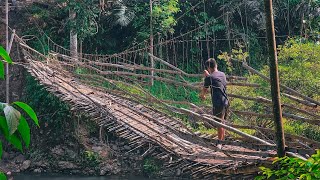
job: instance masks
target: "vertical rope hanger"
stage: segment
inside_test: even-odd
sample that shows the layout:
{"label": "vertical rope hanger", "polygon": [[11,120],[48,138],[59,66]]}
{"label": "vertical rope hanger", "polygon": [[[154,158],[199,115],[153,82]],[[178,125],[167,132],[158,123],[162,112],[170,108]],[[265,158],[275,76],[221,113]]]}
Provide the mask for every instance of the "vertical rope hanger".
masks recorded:
{"label": "vertical rope hanger", "polygon": [[198,63],[200,63],[200,71],[198,68],[197,74],[199,72],[201,72],[201,69],[205,68],[203,67],[203,63],[202,62],[204,61],[203,56],[203,42],[202,41],[198,39],[198,44],[200,51],[199,52],[200,56],[198,60]]}
{"label": "vertical rope hanger", "polygon": [[291,36],[290,27],[290,0],[287,0],[287,4],[288,8],[287,9],[287,20],[288,32],[289,38]]}
{"label": "vertical rope hanger", "polygon": [[185,49],[186,53],[185,53],[187,64],[186,62],[186,67],[189,72],[189,57],[188,56],[189,52],[188,54],[189,48],[189,41],[187,40],[186,42],[187,44]]}
{"label": "vertical rope hanger", "polygon": [[165,42],[166,50],[166,56],[167,62],[169,62],[170,64],[169,57],[169,49],[168,42],[169,44],[168,40],[168,36],[166,34],[166,44]]}
{"label": "vertical rope hanger", "polygon": [[[200,43],[200,39],[198,36],[195,41],[196,51],[196,59],[192,62],[197,64],[196,65],[195,67],[198,67],[196,70],[197,73],[199,71],[199,67],[201,67],[200,59],[201,60],[202,58],[202,52]],[[200,30],[199,29],[197,33],[195,33],[195,35],[199,35],[200,34]]]}
{"label": "vertical rope hanger", "polygon": [[213,36],[213,40],[212,45],[213,43],[212,48],[213,52],[212,53],[212,57],[215,58],[215,49],[217,41],[216,43],[215,30],[215,28],[213,28],[212,32]]}
{"label": "vertical rope hanger", "polygon": [[[211,58],[210,57],[210,53],[209,40],[208,30],[208,26],[203,27],[205,28],[206,38],[206,43],[207,55],[207,59]],[[206,12],[206,7],[205,0],[203,0],[203,1],[204,9],[203,7],[205,14]],[[205,24],[207,24],[207,19],[205,19]]]}
{"label": "vertical rope hanger", "polygon": [[[228,41],[229,51],[233,50],[232,49],[231,42],[231,36],[230,25],[229,12],[227,12],[226,15],[225,22],[227,26],[227,37]],[[222,12],[225,13],[225,12],[226,11]],[[225,2],[224,0],[223,3]]]}
{"label": "vertical rope hanger", "polygon": [[177,54],[176,50],[176,46],[178,49],[178,41],[176,40],[172,42],[173,48],[173,61],[175,66],[177,67],[178,66],[176,52]]}
{"label": "vertical rope hanger", "polygon": [[[192,36],[193,38],[193,33],[191,33],[191,37],[190,46],[191,60],[191,65],[189,66],[193,66],[192,65],[194,61],[194,57],[193,48],[193,40]],[[190,65],[190,61],[189,63]]]}
{"label": "vertical rope hanger", "polygon": [[164,52],[163,47],[164,38],[159,36],[159,41],[160,41],[159,45],[160,51],[160,57],[162,60],[164,56],[163,53],[164,53],[163,50]]}
{"label": "vertical rope hanger", "polygon": [[184,70],[186,70],[185,67],[186,69],[185,62],[185,44],[183,36],[182,39],[182,66]]}
{"label": "vertical rope hanger", "polygon": [[[175,62],[174,61],[174,55],[173,51],[174,47],[174,40],[170,40],[169,47],[170,52],[172,52],[171,55],[171,57],[170,56],[169,54],[169,58],[172,58],[170,60],[169,62],[172,62],[170,63],[176,66]],[[173,35],[171,33],[170,38],[171,39],[173,39]]]}
{"label": "vertical rope hanger", "polygon": [[[247,9],[247,5],[245,2],[245,15],[246,31],[246,38],[247,50],[249,54],[249,60],[248,64],[250,64],[251,60],[250,52],[250,48],[251,44],[250,45],[249,30],[248,24]],[[242,68],[240,68],[241,70],[241,74],[242,72]]]}

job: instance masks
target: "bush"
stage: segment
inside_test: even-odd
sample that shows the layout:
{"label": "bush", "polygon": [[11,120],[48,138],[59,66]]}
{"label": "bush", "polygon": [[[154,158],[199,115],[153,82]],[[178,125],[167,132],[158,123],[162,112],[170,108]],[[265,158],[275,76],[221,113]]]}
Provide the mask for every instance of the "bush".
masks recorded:
{"label": "bush", "polygon": [[307,180],[320,179],[320,150],[318,150],[316,154],[312,155],[307,161],[302,160],[298,158],[293,158],[287,157],[279,158],[276,160],[274,162],[276,168],[272,169],[264,167],[260,167],[261,172],[262,170],[262,175],[255,178],[256,180],[269,179],[281,179],[279,180],[296,179]]}

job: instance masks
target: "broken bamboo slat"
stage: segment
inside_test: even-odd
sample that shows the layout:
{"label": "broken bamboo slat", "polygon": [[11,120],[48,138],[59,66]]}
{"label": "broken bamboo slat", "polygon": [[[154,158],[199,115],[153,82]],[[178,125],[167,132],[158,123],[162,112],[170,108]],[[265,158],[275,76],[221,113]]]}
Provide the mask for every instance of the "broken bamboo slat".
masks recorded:
{"label": "broken bamboo slat", "polygon": [[234,114],[244,115],[253,116],[265,118],[273,118],[273,115],[271,114],[261,114],[253,112],[246,111],[242,111],[234,110],[232,112],[236,113]]}
{"label": "broken bamboo slat", "polygon": [[316,108],[317,106],[317,104],[312,103],[308,101],[301,99],[298,98],[288,94],[284,93],[281,94],[290,99],[298,102],[305,105]]}
{"label": "broken bamboo slat", "polygon": [[[258,97],[254,98],[255,97],[250,97],[238,95],[232,94],[228,94],[229,97],[237,98],[245,100],[255,101],[256,102],[268,104],[272,104],[272,101],[266,98],[262,97]],[[320,116],[316,114],[308,112],[308,111],[301,109],[298,108],[288,104],[282,104],[282,107],[286,107],[286,108],[294,110],[308,115],[311,116],[318,118],[320,118]]]}
{"label": "broken bamboo slat", "polygon": [[[285,133],[285,137],[288,138],[290,138],[303,141],[308,142],[308,143],[316,145],[317,148],[320,148],[320,142],[318,142],[314,140],[304,137],[300,136],[287,133]],[[230,125],[233,127],[241,129],[255,129],[260,130],[264,132],[274,133],[275,130],[269,128],[265,128],[256,126],[252,126],[238,125]]]}

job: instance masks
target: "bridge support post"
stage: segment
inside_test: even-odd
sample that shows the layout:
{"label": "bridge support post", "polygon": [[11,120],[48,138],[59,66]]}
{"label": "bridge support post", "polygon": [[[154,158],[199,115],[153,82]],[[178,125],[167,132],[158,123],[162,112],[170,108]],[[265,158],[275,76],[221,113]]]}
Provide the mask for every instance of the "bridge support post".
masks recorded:
{"label": "bridge support post", "polygon": [[281,157],[285,156],[285,143],[283,127],[282,114],[280,95],[279,77],[278,70],[278,66],[277,53],[275,35],[274,24],[273,11],[272,0],[264,0],[266,19],[267,42],[269,55],[270,76],[271,84],[271,91],[273,106],[273,110],[275,126],[276,130],[277,152],[278,156]]}
{"label": "bridge support post", "polygon": [[[153,10],[153,0],[150,0],[149,5],[150,3],[150,48],[149,46],[150,50],[151,51],[149,51],[151,55],[154,55],[154,44],[153,27],[153,16],[152,18]],[[151,80],[151,86],[155,85],[154,84],[154,77],[153,79],[154,74],[154,70],[149,71],[151,72],[151,76],[152,76],[150,80]],[[154,68],[154,60],[152,56],[148,57],[150,58],[151,68]]]}
{"label": "bridge support post", "polygon": [[[8,0],[6,0],[5,3],[5,16],[6,32],[6,51],[9,52],[9,7]],[[10,83],[9,64],[8,63],[5,63],[6,86],[6,103],[10,103],[10,94],[9,89],[10,91],[9,87]]]}

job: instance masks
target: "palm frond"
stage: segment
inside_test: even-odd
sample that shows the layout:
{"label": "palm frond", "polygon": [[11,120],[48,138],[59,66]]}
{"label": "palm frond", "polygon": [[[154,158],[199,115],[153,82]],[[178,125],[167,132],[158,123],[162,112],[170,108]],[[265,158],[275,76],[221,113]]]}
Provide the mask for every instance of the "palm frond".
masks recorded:
{"label": "palm frond", "polygon": [[108,14],[107,17],[109,24],[114,25],[127,26],[133,20],[135,16],[135,12],[128,7],[122,0],[119,0],[115,2],[111,10]]}

